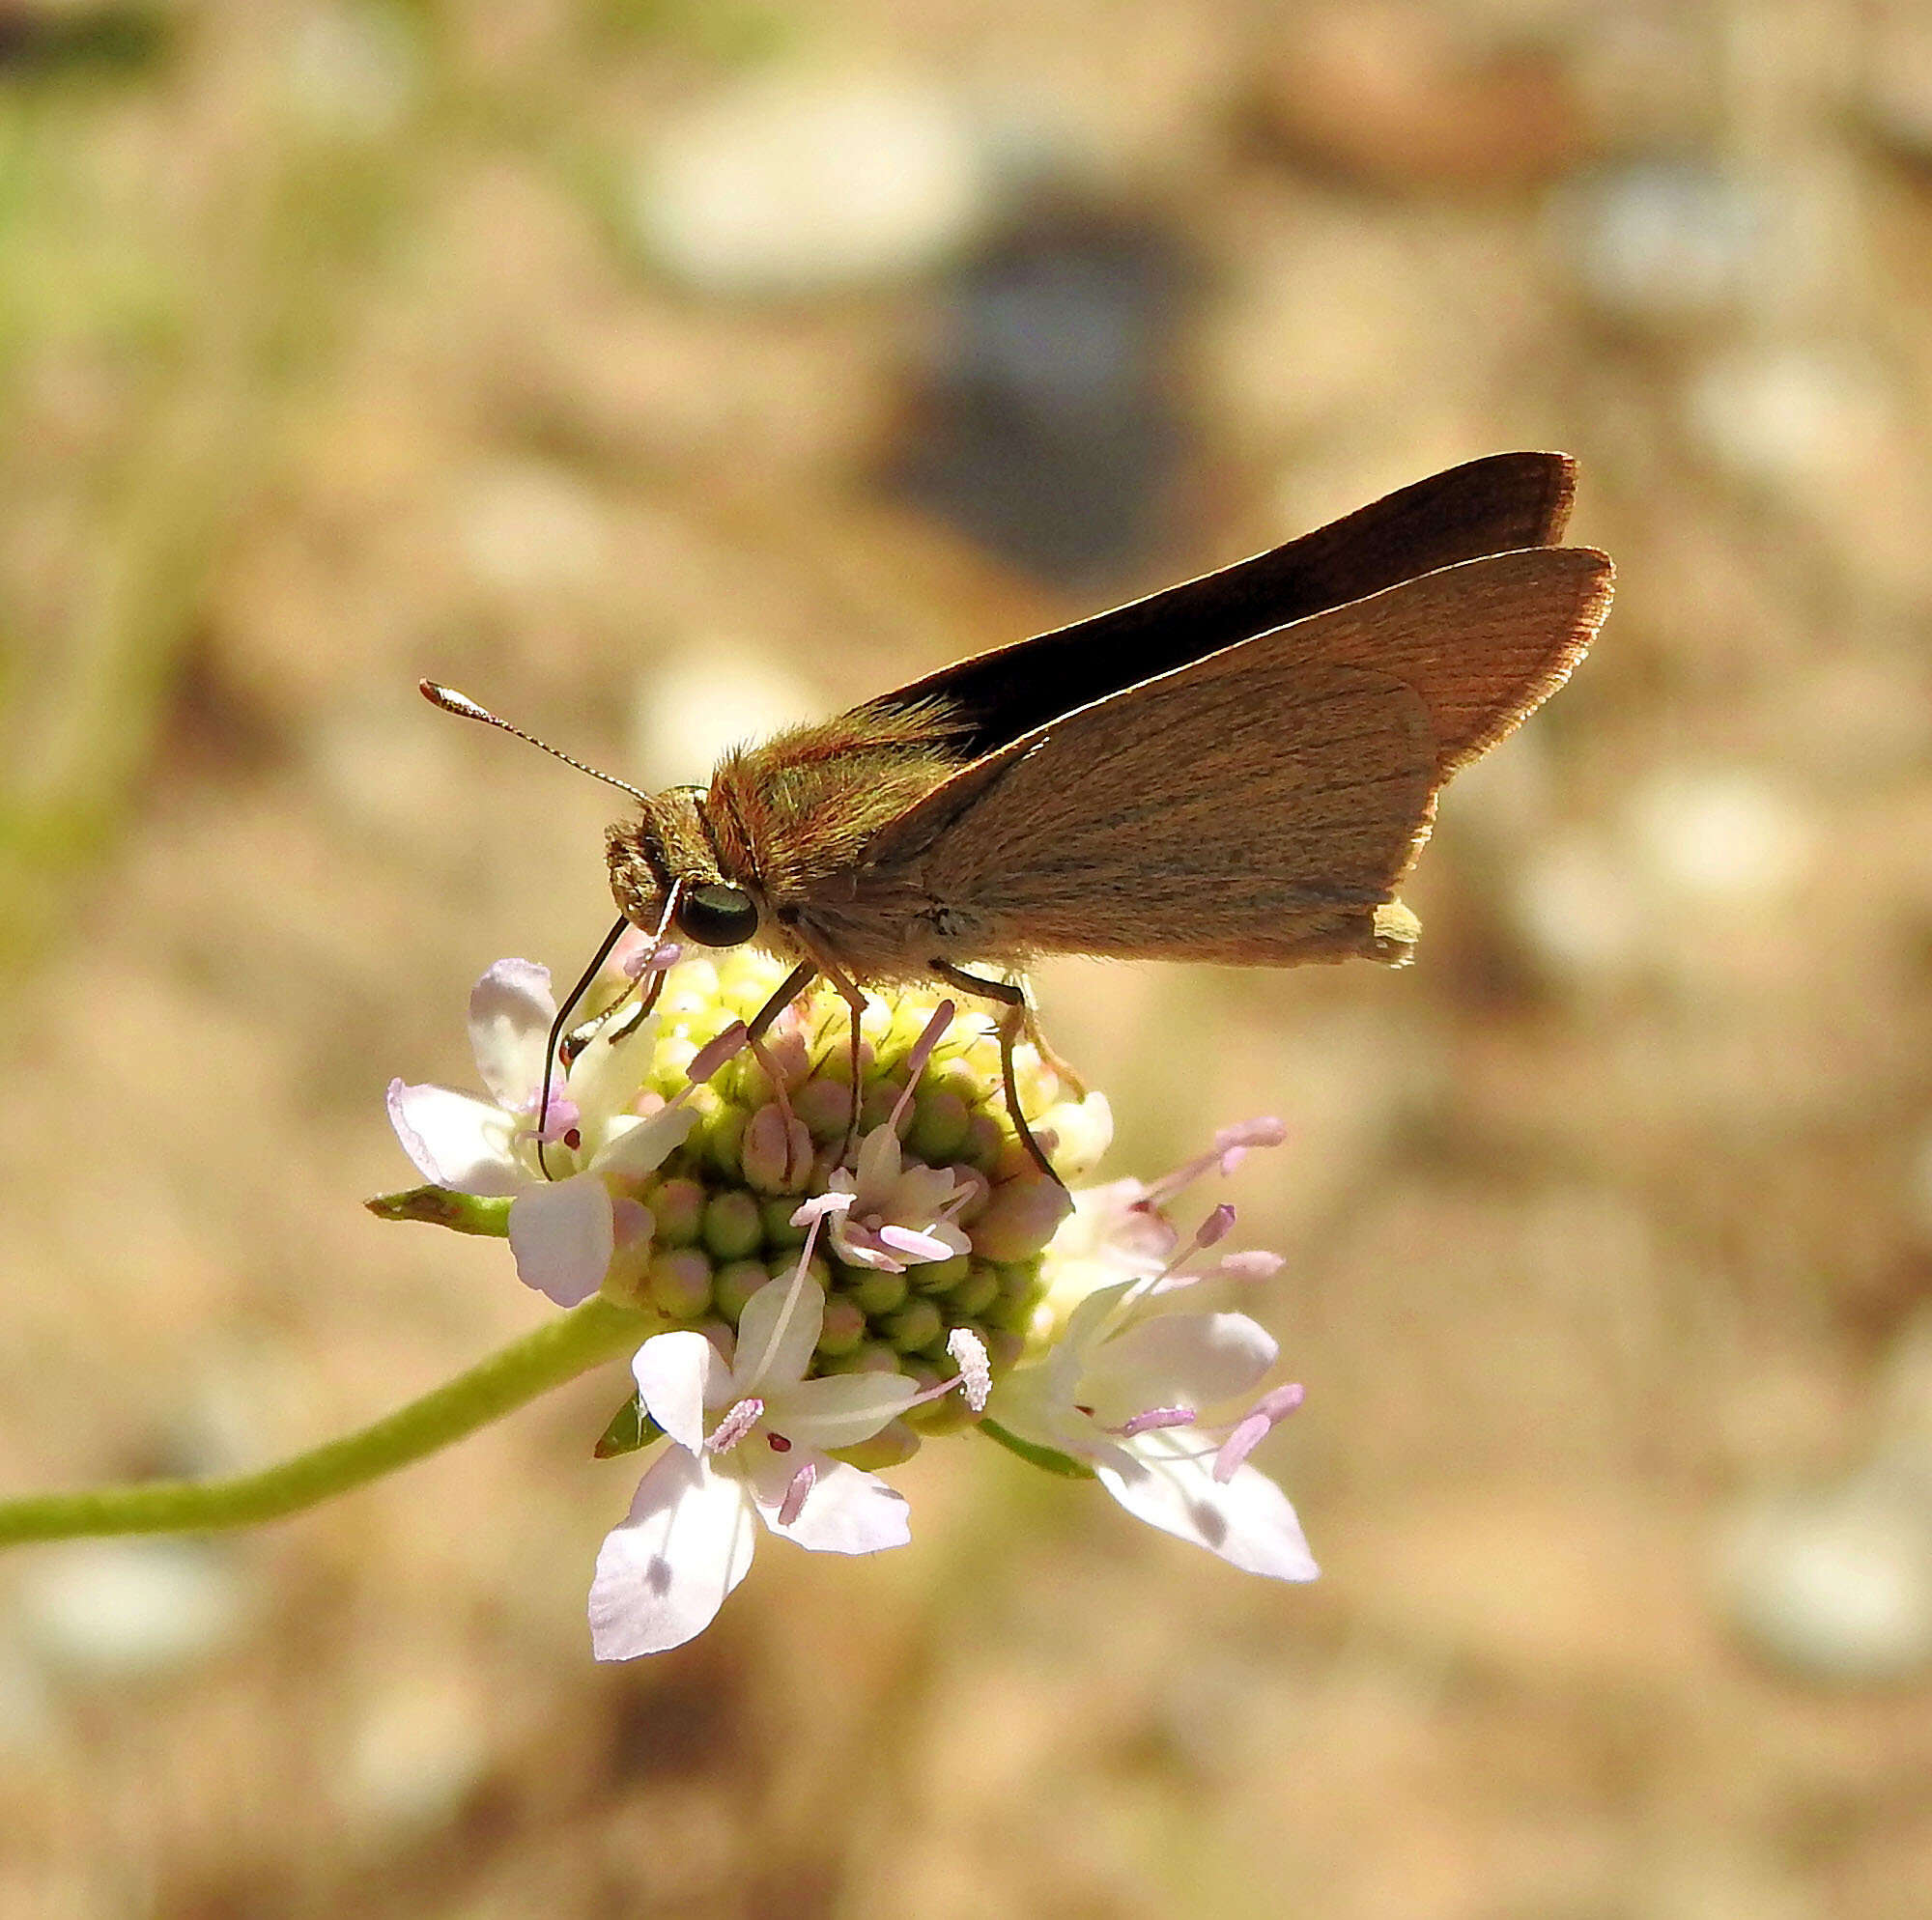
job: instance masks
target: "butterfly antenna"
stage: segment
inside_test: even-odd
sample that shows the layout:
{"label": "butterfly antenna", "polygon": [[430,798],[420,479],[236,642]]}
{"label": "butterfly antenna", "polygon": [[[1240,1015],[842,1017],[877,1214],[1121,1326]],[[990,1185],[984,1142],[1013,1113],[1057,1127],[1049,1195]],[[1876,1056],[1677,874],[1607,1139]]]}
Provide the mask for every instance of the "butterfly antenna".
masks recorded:
{"label": "butterfly antenna", "polygon": [[625,781],[592,767],[554,748],[531,734],[504,720],[462,692],[427,679],[419,681],[419,691],[432,704],[450,714],[483,723],[508,733],[582,773],[623,791],[648,805],[651,797]]}

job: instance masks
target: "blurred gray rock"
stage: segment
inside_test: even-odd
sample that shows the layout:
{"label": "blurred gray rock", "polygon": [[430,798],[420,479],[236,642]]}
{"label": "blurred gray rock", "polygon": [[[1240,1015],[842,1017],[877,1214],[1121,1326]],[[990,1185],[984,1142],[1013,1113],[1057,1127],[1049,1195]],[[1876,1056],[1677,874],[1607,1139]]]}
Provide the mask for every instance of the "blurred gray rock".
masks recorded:
{"label": "blurred gray rock", "polygon": [[1770,225],[1763,197],[1755,187],[1724,171],[1693,162],[1650,160],[1612,170],[1577,186],[1560,202],[1557,222],[1581,295],[1605,317],[1628,325],[1669,331],[1720,316],[1742,303],[1760,268]]}

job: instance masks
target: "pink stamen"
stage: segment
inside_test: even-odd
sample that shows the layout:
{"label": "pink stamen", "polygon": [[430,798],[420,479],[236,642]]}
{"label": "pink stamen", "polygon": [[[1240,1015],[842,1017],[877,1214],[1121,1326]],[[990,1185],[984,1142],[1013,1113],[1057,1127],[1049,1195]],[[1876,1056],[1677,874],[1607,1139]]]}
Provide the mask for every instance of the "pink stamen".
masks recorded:
{"label": "pink stamen", "polygon": [[802,1464],[791,1478],[777,1515],[777,1525],[787,1528],[795,1522],[816,1480],[816,1467],[813,1461],[808,1460]]}
{"label": "pink stamen", "polygon": [[1224,1202],[1215,1207],[1199,1226],[1194,1236],[1194,1247],[1201,1249],[1208,1248],[1224,1238],[1234,1226],[1236,1212],[1232,1204]]}
{"label": "pink stamen", "polygon": [[917,1083],[932,1054],[956,1015],[956,1004],[949,999],[939,1002],[920,1037],[907,1055],[903,1063],[906,1085],[891,1114],[890,1122],[895,1133],[912,1103]]}
{"label": "pink stamen", "polygon": [[1223,1277],[1239,1282],[1259,1282],[1272,1278],[1286,1263],[1280,1255],[1264,1250],[1246,1250],[1224,1255],[1214,1262],[1211,1271]]}
{"label": "pink stamen", "polygon": [[877,1238],[886,1249],[920,1261],[942,1261],[952,1257],[953,1250],[949,1244],[932,1235],[900,1226],[889,1224],[876,1228]]}
{"label": "pink stamen", "polygon": [[1194,1409],[1178,1406],[1146,1409],[1112,1430],[1122,1437],[1131,1437],[1147,1431],[1193,1425],[1198,1418]]}
{"label": "pink stamen", "polygon": [[683,956],[683,948],[678,943],[665,942],[652,948],[647,948],[626,956],[621,964],[621,971],[635,982],[648,973],[665,973],[678,963]]}
{"label": "pink stamen", "polygon": [[[582,1117],[580,1106],[565,1092],[554,1091],[544,1119],[543,1144],[554,1144],[563,1140],[566,1134],[580,1126]],[[540,1109],[540,1097],[532,1096],[528,1110],[534,1115]],[[538,1139],[535,1127],[522,1130],[521,1137],[532,1140]]]}
{"label": "pink stamen", "polygon": [[691,1085],[699,1085],[709,1081],[729,1059],[748,1045],[750,1037],[746,1023],[736,1020],[695,1055],[687,1069],[687,1082]]}
{"label": "pink stamen", "polygon": [[1224,1483],[1230,1482],[1260,1441],[1283,1419],[1302,1404],[1305,1389],[1298,1383],[1293,1383],[1269,1391],[1234,1427],[1218,1452],[1212,1471],[1215,1481]]}
{"label": "pink stamen", "polygon": [[705,1443],[708,1451],[719,1454],[727,1452],[738,1444],[756,1425],[765,1412],[765,1401],[755,1397],[749,1397],[738,1401],[726,1411]]}
{"label": "pink stamen", "polygon": [[1148,1187],[1143,1204],[1158,1207],[1211,1171],[1218,1171],[1224,1177],[1234,1172],[1249,1148],[1277,1145],[1287,1138],[1287,1129],[1277,1117],[1262,1116],[1222,1129],[1215,1135],[1213,1149],[1189,1161]]}

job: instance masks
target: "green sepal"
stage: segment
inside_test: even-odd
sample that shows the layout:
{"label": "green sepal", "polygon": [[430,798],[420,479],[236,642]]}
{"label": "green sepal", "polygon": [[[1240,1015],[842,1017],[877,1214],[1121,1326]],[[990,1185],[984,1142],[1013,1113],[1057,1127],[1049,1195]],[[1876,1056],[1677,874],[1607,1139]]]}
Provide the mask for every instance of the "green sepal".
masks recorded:
{"label": "green sepal", "polygon": [[1028,1463],[1059,1477],[1077,1480],[1093,1480],[1097,1478],[1093,1468],[1067,1454],[1023,1440],[992,1420],[982,1418],[978,1424],[978,1429]]}
{"label": "green sepal", "polygon": [[468,1234],[499,1238],[507,1237],[511,1197],[487,1197],[468,1195],[434,1185],[426,1185],[409,1190],[376,1197],[365,1201],[366,1208],[380,1219],[422,1222],[440,1226]]}
{"label": "green sepal", "polygon": [[618,1457],[637,1451],[663,1436],[665,1430],[645,1412],[640,1396],[633,1394],[617,1410],[593,1449],[593,1457],[600,1459]]}

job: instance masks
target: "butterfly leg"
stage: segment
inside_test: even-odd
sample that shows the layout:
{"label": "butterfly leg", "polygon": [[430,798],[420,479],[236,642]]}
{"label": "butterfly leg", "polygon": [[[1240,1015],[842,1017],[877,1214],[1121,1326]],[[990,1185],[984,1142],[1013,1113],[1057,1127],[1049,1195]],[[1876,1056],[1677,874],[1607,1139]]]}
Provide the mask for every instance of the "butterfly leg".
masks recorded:
{"label": "butterfly leg", "polygon": [[845,1001],[850,1013],[850,1050],[852,1097],[847,1128],[838,1157],[840,1165],[854,1155],[859,1134],[863,1097],[862,1075],[862,1024],[867,1002],[863,990],[839,969],[821,956],[817,963],[818,968]]}
{"label": "butterfly leg", "polygon": [[817,975],[818,968],[808,961],[793,969],[753,1018],[747,1027],[748,1047],[773,1086],[775,1102],[781,1113],[786,1143],[785,1179],[788,1186],[804,1171],[792,1165],[793,1115],[783,1075],[761,1040],[780,1014],[799,997]]}
{"label": "butterfly leg", "polygon": [[1065,1190],[1065,1183],[1050,1162],[1027,1121],[1018,1092],[1013,1056],[1016,1041],[1024,1031],[1032,1038],[1033,1017],[1024,986],[1012,980],[987,980],[960,970],[942,960],[933,960],[930,970],[939,977],[968,993],[996,1002],[1006,1009],[995,1024],[1000,1046],[1003,1086],[1008,1109],[1022,1145],[1041,1171]]}

